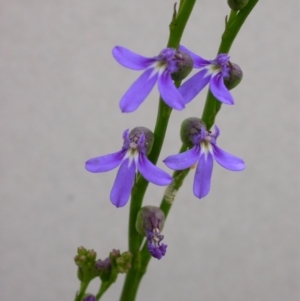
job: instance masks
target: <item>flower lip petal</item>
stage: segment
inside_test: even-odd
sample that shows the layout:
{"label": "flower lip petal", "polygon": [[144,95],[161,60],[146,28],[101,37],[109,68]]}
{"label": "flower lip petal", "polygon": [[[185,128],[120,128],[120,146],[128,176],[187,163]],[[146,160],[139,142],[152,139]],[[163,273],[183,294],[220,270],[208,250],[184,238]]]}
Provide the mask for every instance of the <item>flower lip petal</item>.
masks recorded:
{"label": "flower lip petal", "polygon": [[134,70],[141,70],[146,69],[149,65],[155,61],[155,59],[153,58],[149,58],[145,57],[133,52],[128,49],[121,46],[115,46],[112,51],[112,54],[118,63],[127,68]]}
{"label": "flower lip petal", "polygon": [[194,178],[193,189],[194,195],[200,199],[204,197],[209,193],[212,173],[213,167],[213,157],[211,153],[209,152],[202,152],[197,166]]}
{"label": "flower lip petal", "polygon": [[121,162],[125,155],[127,151],[126,149],[121,149],[123,150],[114,153],[98,157],[92,158],[87,161],[86,160],[85,166],[86,170],[93,173],[104,172],[111,170],[118,166]]}
{"label": "flower lip petal", "polygon": [[211,145],[212,145],[213,150],[214,158],[217,162],[220,165],[226,169],[233,171],[240,171],[244,169],[245,168],[245,164],[243,160],[237,157],[226,152],[221,149],[216,145],[212,143]]}
{"label": "flower lip petal", "polygon": [[194,146],[193,148],[180,154],[168,156],[163,162],[170,168],[174,170],[181,170],[186,169],[190,167],[194,164],[196,163],[199,158],[200,154],[200,147],[198,146]]}
{"label": "flower lip petal", "polygon": [[158,89],[164,102],[170,107],[177,110],[182,110],[184,107],[184,100],[182,96],[179,92],[178,90],[173,83],[171,79],[170,73],[166,71],[164,71],[158,78]]}
{"label": "flower lip petal", "polygon": [[194,68],[202,68],[206,66],[211,64],[212,63],[208,60],[206,60],[192,52],[182,45],[180,45],[179,48],[179,50],[186,53],[190,55],[194,63]]}
{"label": "flower lip petal", "polygon": [[140,104],[141,104],[151,91],[157,80],[157,74],[152,75],[153,69],[149,69],[142,73],[141,75],[131,86],[125,93],[121,99],[119,105],[122,112],[131,112],[137,109]]}
{"label": "flower lip petal", "polygon": [[221,102],[228,105],[233,105],[234,103],[233,97],[225,86],[223,80],[222,74],[220,73],[218,73],[212,77],[210,81],[210,90],[214,97]]}
{"label": "flower lip petal", "polygon": [[152,164],[143,153],[140,153],[139,156],[138,161],[138,165],[137,167],[142,176],[148,181],[155,184],[160,186],[164,186],[170,184],[172,180],[172,178],[169,174]]}
{"label": "flower lip petal", "polygon": [[194,75],[182,84],[178,89],[179,93],[182,95],[185,104],[189,103],[192,99],[194,99],[199,92],[207,85],[211,78],[211,74],[208,74],[208,70],[207,69],[203,69]]}
{"label": "flower lip petal", "polygon": [[129,159],[125,159],[120,166],[110,194],[110,199],[113,205],[115,205],[117,208],[122,207],[127,203],[130,195],[135,175],[136,166],[135,165],[134,160],[129,166]]}

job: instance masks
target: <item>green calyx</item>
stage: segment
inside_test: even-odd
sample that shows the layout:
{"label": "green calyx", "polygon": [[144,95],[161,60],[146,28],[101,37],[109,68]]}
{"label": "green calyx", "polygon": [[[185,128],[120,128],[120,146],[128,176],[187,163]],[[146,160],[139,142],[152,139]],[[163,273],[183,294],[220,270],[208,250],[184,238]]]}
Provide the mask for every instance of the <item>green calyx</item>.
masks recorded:
{"label": "green calyx", "polygon": [[201,119],[196,117],[191,117],[184,120],[181,125],[180,135],[182,143],[187,146],[190,147],[192,147],[194,145],[193,140],[193,136],[200,133],[201,131],[206,129],[205,125]]}

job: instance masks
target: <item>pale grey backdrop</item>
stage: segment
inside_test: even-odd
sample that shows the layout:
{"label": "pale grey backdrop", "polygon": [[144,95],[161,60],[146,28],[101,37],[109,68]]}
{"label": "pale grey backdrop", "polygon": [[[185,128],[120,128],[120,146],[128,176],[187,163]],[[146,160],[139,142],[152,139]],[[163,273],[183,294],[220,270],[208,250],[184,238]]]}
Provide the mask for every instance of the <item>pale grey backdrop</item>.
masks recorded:
{"label": "pale grey backdrop", "polygon": [[[0,6],[1,130],[0,162],[1,162],[0,300],[72,300],[78,285],[73,259],[77,247],[81,245],[97,250],[99,257],[105,257],[112,248],[126,249],[126,239],[128,206],[118,210],[110,204],[108,196],[115,176],[115,171],[104,174],[90,174],[84,170],[84,162],[88,158],[118,150],[122,143],[121,134],[124,129],[142,125],[152,128],[155,120],[158,94],[156,88],[137,112],[121,115],[118,106],[119,99],[139,73],[122,68],[111,56],[111,49],[116,45],[122,45],[147,56],[156,55],[166,44],[170,19],[174,0],[128,1],[64,0],[41,1],[35,0],[2,0]],[[299,149],[299,4],[298,0],[282,1],[267,0],[260,1],[242,29],[230,53],[232,61],[240,64],[244,72],[244,79],[241,85],[233,91],[236,105],[223,107],[217,120],[221,133],[218,144],[225,150],[243,158],[246,163],[246,170],[235,174],[215,165],[211,192],[204,200],[197,200],[192,193],[192,172],[178,194],[164,232],[169,253],[160,261],[152,261],[138,294],[138,300],[280,301],[284,300],[295,301],[300,300]],[[208,59],[214,58],[228,11],[225,0],[204,0],[197,3],[181,43]],[[200,115],[204,103],[205,93],[201,93],[183,112],[173,112],[161,158],[176,152],[180,144],[178,133],[180,122],[187,117]],[[164,188],[150,185],[145,204],[159,204]],[[123,279],[122,275],[102,300],[117,300]],[[93,283],[90,291],[95,292],[97,283]]]}

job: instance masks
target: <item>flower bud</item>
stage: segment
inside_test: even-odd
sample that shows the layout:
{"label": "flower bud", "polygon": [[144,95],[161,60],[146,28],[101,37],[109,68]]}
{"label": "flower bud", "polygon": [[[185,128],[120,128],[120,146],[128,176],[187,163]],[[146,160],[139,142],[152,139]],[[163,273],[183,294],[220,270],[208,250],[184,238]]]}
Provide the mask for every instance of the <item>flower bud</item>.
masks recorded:
{"label": "flower bud", "polygon": [[138,213],[136,223],[136,229],[139,234],[143,236],[147,236],[147,231],[151,231],[151,233],[154,229],[158,229],[160,231],[163,229],[165,218],[163,211],[159,208],[155,206],[143,206]]}
{"label": "flower bud", "polygon": [[87,295],[87,297],[86,295],[82,301],[96,301],[96,298],[92,295]]}
{"label": "flower bud", "polygon": [[236,87],[241,81],[243,77],[243,73],[241,69],[237,64],[229,62],[229,66],[230,70],[229,73],[229,77],[224,77],[223,80],[225,85],[228,90],[230,90]]}
{"label": "flower bud", "polygon": [[183,80],[183,79],[187,77],[190,72],[192,71],[193,65],[193,61],[189,54],[177,50],[174,56],[175,63],[177,68],[177,71],[173,72],[171,75],[172,79],[175,81]]}
{"label": "flower bud", "polygon": [[144,134],[145,140],[144,146],[146,151],[146,155],[147,155],[151,152],[154,140],[154,136],[152,132],[148,128],[140,126],[141,127],[136,127],[130,131],[129,136],[130,141],[136,143],[137,143],[141,135]]}
{"label": "flower bud", "polygon": [[159,208],[155,206],[146,206],[141,208],[137,216],[136,224],[136,228],[137,232],[143,236],[146,236],[147,240],[147,246],[148,250],[152,257],[157,258],[159,261],[166,253],[167,245],[161,243],[164,237],[161,233],[162,228],[163,229],[165,218],[164,212]]}
{"label": "flower bud", "polygon": [[124,252],[120,257],[116,259],[116,262],[119,274],[120,273],[125,273],[131,268],[131,264],[132,254],[129,252]]}
{"label": "flower bud", "polygon": [[249,0],[227,0],[227,2],[229,6],[232,10],[237,11],[242,9],[248,4]]}
{"label": "flower bud", "polygon": [[181,139],[183,143],[184,144],[189,147],[190,147],[194,146],[195,142],[195,137],[199,137],[199,133],[205,135],[206,135],[206,129],[205,125],[202,120],[196,117],[192,117],[185,119],[182,123],[180,133]]}

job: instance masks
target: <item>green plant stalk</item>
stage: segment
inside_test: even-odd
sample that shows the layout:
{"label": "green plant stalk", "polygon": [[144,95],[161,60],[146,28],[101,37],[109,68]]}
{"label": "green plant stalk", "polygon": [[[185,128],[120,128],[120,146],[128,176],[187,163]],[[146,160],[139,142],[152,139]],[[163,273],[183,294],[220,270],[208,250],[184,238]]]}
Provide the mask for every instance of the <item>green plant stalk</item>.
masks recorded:
{"label": "green plant stalk", "polygon": [[[237,14],[232,12],[229,19],[227,22],[227,26],[222,36],[222,40],[219,49],[219,53],[229,52],[231,46],[238,32],[242,26],[247,17],[258,1],[259,0],[250,0],[248,4],[244,9]],[[190,169],[179,171],[175,171],[173,175],[173,181],[170,186],[168,191],[168,195],[174,195],[174,198],[181,186]],[[147,269],[147,266],[151,258],[147,248],[147,242],[145,242],[142,248],[141,253],[141,261],[140,263],[141,267],[139,271],[139,279],[135,281],[140,282]],[[167,217],[173,203],[168,201],[168,196],[164,195],[160,207],[163,211],[165,213],[165,217]],[[208,120],[208,116],[213,116],[213,121],[219,110],[215,111],[213,106],[213,111],[209,110],[206,115],[203,113],[202,119]],[[179,152],[180,153],[186,150],[186,148],[183,144]],[[241,16],[237,19],[238,14]]]}
{"label": "green plant stalk", "polygon": [[100,300],[100,299],[102,296],[107,290],[109,288],[113,282],[109,282],[109,281],[107,282],[102,282],[98,292],[95,297],[96,297],[96,300]]}
{"label": "green plant stalk", "polygon": [[85,294],[87,288],[91,280],[92,279],[87,279],[89,280],[82,281],[80,284],[80,289],[78,293],[77,293],[75,297],[75,301],[81,301]]}
{"label": "green plant stalk", "polygon": [[[140,235],[136,232],[135,225],[137,214],[141,207],[144,195],[148,186],[148,182],[143,177],[139,176],[132,190],[129,220],[129,250],[132,254],[132,265],[126,276],[120,299],[120,301],[134,301],[135,299],[140,281],[139,272],[141,268],[140,261],[139,250],[142,239]],[[196,0],[185,0],[180,6],[180,13],[176,14],[175,8],[174,10],[173,18],[170,27],[170,35],[167,47],[174,48],[178,48],[184,29],[194,6]],[[169,119],[172,109],[169,107],[160,99],[158,113],[154,133],[154,144],[151,152],[148,157],[153,164],[156,164],[162,147],[166,132]]]}
{"label": "green plant stalk", "polygon": [[[221,39],[221,43],[219,47],[218,54],[223,53],[228,53],[240,29],[248,16],[259,0],[250,0],[245,8],[238,12],[238,13],[231,11],[230,16],[228,20],[225,25],[225,30],[223,34]],[[215,98],[209,90],[208,92],[205,105],[201,119],[206,124],[206,128],[209,130],[215,122],[215,118],[220,109],[222,104],[217,100]]]}

